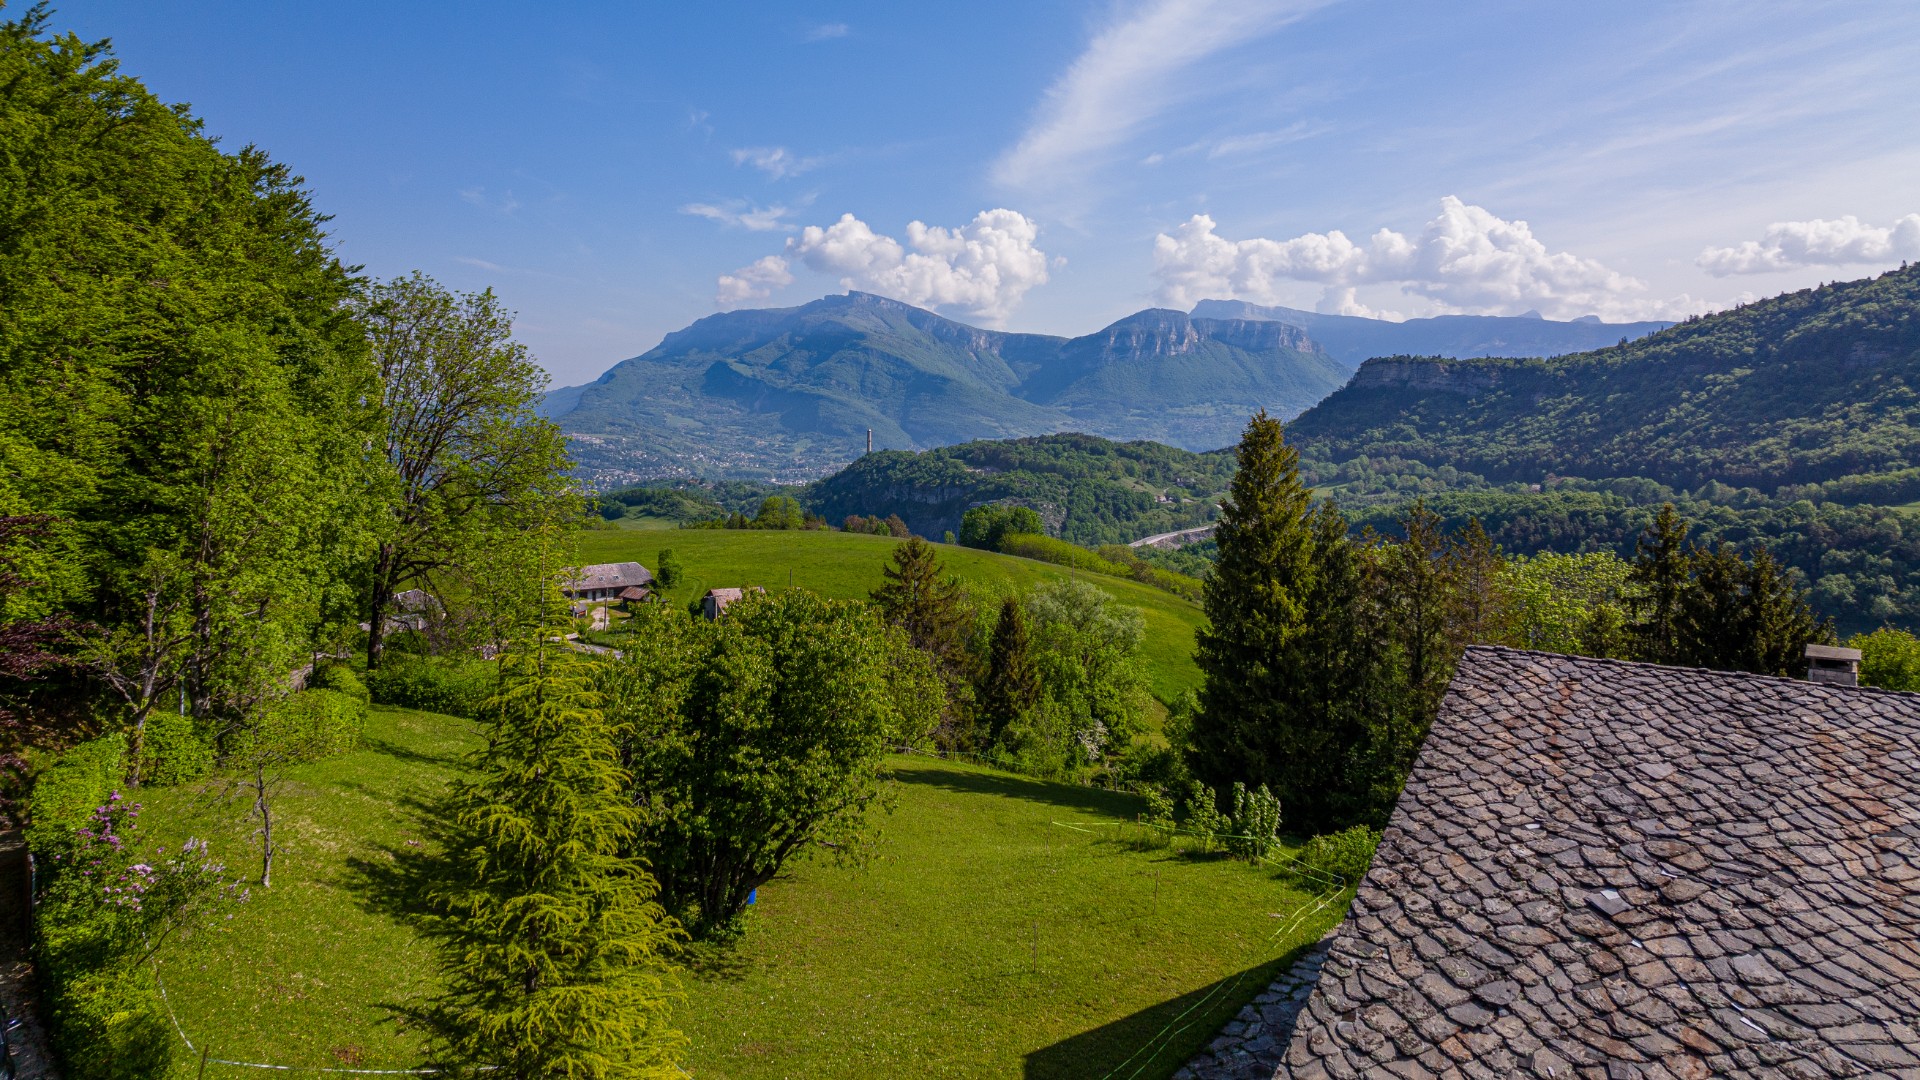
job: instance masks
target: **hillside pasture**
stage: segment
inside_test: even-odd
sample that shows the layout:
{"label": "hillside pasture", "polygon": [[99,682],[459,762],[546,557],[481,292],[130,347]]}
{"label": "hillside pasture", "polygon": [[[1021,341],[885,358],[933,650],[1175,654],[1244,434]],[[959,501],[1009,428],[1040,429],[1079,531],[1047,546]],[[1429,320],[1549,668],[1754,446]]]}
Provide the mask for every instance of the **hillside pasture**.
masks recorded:
{"label": "hillside pasture", "polygon": [[[898,539],[855,533],[809,531],[612,529],[582,532],[579,541],[579,559],[585,563],[637,561],[653,569],[662,549],[671,548],[686,569],[683,581],[665,599],[680,605],[712,588],[757,585],[770,590],[791,586],[804,587],[829,598],[864,599],[878,585]],[[1047,582],[1070,578],[1088,582],[1143,613],[1147,632],[1143,646],[1152,693],[1166,704],[1201,682],[1192,659],[1195,636],[1204,619],[1200,608],[1189,601],[1138,582],[970,548],[942,544],[935,547],[947,571],[979,589],[996,594],[1029,590]]]}
{"label": "hillside pasture", "polygon": [[[1031,780],[926,758],[894,758],[893,804],[874,857],[864,868],[806,861],[761,890],[742,944],[697,963],[676,1021],[693,1040],[686,1069],[701,1080],[895,1075],[1166,1078],[1266,983],[1278,965],[1338,919],[1345,898],[1312,895],[1265,868],[1145,844],[1110,824],[1140,809],[1132,796]],[[431,714],[375,707],[362,750],[291,770],[276,806],[282,843],[273,886],[162,952],[158,966],[182,1029],[214,1058],[305,1068],[401,1069],[418,1065],[420,1042],[404,1017],[435,984],[433,956],[412,925],[413,902],[397,871],[420,856],[421,816],[481,740],[477,724]],[[237,872],[248,865],[253,842],[239,807],[198,786],[143,791],[145,842],[174,842],[188,834],[210,837]],[[214,1064],[208,1077],[258,1076],[259,1070]]]}

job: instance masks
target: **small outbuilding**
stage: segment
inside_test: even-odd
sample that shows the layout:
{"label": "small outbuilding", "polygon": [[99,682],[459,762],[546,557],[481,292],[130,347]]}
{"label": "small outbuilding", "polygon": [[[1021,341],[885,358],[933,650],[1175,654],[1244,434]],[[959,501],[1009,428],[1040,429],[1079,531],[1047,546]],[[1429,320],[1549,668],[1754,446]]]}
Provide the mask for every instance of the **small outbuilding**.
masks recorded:
{"label": "small outbuilding", "polygon": [[709,590],[702,599],[702,613],[708,620],[716,620],[723,614],[729,605],[742,599],[746,592],[764,593],[764,589],[756,585],[746,588],[718,588]]}

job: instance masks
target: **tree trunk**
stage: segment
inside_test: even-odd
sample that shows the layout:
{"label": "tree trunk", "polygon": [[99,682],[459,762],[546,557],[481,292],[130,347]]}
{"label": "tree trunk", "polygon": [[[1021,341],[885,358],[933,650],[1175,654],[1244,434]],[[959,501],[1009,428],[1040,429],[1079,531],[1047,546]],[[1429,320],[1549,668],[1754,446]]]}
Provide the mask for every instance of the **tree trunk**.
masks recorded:
{"label": "tree trunk", "polygon": [[395,557],[393,545],[384,543],[380,548],[374,571],[370,597],[367,648],[367,666],[369,671],[377,669],[383,656],[385,640],[385,618],[393,600],[394,590],[392,581]]}
{"label": "tree trunk", "polygon": [[262,822],[261,834],[262,838],[262,870],[259,884],[264,888],[270,887],[272,864],[275,849],[272,834],[272,822],[265,775],[265,764],[256,764],[256,796],[255,809]]}

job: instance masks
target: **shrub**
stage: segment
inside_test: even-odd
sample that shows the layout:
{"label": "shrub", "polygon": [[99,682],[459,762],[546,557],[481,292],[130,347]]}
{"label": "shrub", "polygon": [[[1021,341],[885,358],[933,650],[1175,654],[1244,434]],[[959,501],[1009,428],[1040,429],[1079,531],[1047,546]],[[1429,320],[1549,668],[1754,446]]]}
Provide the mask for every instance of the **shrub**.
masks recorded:
{"label": "shrub", "polygon": [[1281,807],[1278,799],[1263,785],[1249,792],[1242,782],[1234,782],[1233,799],[1232,837],[1228,847],[1238,856],[1251,860],[1263,859],[1277,843],[1276,836],[1281,822]]}
{"label": "shrub", "polygon": [[352,668],[344,664],[333,663],[324,665],[317,669],[309,683],[307,688],[335,691],[355,698],[363,702],[371,701],[370,693],[366,684]]}
{"label": "shrub", "polygon": [[339,691],[323,689],[311,689],[292,695],[268,707],[257,723],[229,737],[222,748],[230,758],[265,749],[273,756],[289,762],[310,761],[344,753],[357,747],[364,733],[368,704]]}
{"label": "shrub", "polygon": [[1038,513],[1029,507],[990,504],[973,507],[964,512],[958,539],[962,545],[991,551],[1000,551],[1003,540],[1010,534],[1044,534],[1044,524]]}
{"label": "shrub", "polygon": [[82,827],[119,785],[125,772],[126,738],[116,733],[80,744],[67,751],[35,781],[30,802],[31,823],[26,832],[27,843],[37,858],[50,851],[75,830]]}
{"label": "shrub", "polygon": [[421,658],[395,657],[368,675],[366,682],[374,702],[469,718],[478,718],[490,693],[492,665],[484,663],[458,664]]}
{"label": "shrub", "polygon": [[146,726],[139,772],[143,783],[162,785],[183,783],[197,778],[206,773],[214,763],[214,748],[209,740],[203,738],[192,718],[161,712],[149,716]]}
{"label": "shrub", "polygon": [[1201,783],[1195,781],[1190,783],[1184,803],[1185,818],[1184,826],[1187,831],[1200,838],[1209,849],[1216,838],[1227,833],[1231,827],[1230,820],[1217,809],[1215,794]]}
{"label": "shrub", "polygon": [[166,1076],[173,1063],[175,1039],[150,966],[120,966],[63,976],[50,961],[48,966],[48,1001],[53,1040],[66,1067],[66,1075],[77,1080],[153,1080]]}
{"label": "shrub", "polygon": [[1306,867],[1320,875],[1337,879],[1347,887],[1355,887],[1368,870],[1381,836],[1379,831],[1364,825],[1357,825],[1342,831],[1313,837],[1301,852],[1300,860]]}

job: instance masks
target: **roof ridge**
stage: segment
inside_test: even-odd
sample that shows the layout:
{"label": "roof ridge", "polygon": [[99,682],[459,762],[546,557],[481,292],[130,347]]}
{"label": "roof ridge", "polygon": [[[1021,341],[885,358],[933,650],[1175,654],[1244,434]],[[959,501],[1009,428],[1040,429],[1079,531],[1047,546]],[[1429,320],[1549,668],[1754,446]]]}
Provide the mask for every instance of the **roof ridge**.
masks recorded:
{"label": "roof ridge", "polygon": [[1740,671],[1581,655],[1495,645],[1476,644],[1465,647],[1465,654],[1486,653],[1540,657],[1627,668],[1713,676],[1744,681],[1760,680],[1833,690],[1865,691],[1880,695],[1904,697],[1918,696],[1914,691],[1898,691],[1864,685],[1850,686],[1827,683],[1816,683],[1802,678],[1769,675]]}

